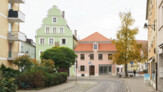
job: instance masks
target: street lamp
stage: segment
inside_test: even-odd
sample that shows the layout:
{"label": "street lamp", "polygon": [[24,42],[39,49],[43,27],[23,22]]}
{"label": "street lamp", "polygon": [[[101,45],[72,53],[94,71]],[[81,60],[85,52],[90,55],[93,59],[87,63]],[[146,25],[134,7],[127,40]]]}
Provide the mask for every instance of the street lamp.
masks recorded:
{"label": "street lamp", "polygon": [[148,25],[146,22],[144,25],[144,28],[148,28],[149,27],[153,29],[155,32],[155,23],[152,25]]}

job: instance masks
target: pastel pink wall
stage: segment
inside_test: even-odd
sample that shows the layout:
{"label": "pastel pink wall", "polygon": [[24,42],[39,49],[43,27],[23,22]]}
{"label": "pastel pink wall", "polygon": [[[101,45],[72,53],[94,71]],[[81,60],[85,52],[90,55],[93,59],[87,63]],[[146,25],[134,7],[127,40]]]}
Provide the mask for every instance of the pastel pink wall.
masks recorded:
{"label": "pastel pink wall", "polygon": [[[96,51],[92,52],[76,52],[76,53],[78,56],[77,61],[78,59],[78,66],[77,73],[78,75],[85,74],[89,75],[89,64],[87,64],[91,61],[93,63],[91,64],[95,66],[95,75],[98,75],[99,73],[99,65],[109,65],[107,64],[112,65],[113,63],[113,61],[112,60],[108,60],[108,54],[112,54],[114,53],[104,52],[99,52]],[[86,71],[79,71],[79,67],[82,65],[84,65],[86,69]],[[91,55],[89,54],[94,54],[94,60],[91,60],[89,59],[88,55]],[[80,59],[80,54],[85,54],[85,59],[83,60]],[[103,54],[103,59],[101,60],[98,59],[98,54]],[[115,65],[113,65],[112,68],[112,74],[115,74]]]}

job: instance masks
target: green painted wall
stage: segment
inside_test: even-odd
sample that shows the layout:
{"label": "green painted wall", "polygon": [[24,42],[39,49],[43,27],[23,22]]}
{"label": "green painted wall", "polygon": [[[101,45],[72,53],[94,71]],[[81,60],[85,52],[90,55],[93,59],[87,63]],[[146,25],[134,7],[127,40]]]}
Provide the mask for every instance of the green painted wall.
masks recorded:
{"label": "green painted wall", "polygon": [[[48,45],[48,40],[49,38],[53,38],[54,39],[54,43],[57,42],[59,42],[60,43],[59,46],[69,47],[69,48],[73,49],[74,45],[73,44],[73,34],[71,30],[67,25],[66,21],[62,16],[62,11],[60,10],[55,6],[52,7],[52,8],[48,10],[48,14],[46,18],[43,19],[43,22],[40,28],[37,30],[36,35],[36,59],[39,60],[40,60],[40,51],[45,51],[47,49],[51,48],[55,46],[55,44],[50,45],[49,43]],[[43,44],[39,44],[40,38],[44,38],[45,39],[45,43]],[[66,44],[64,45],[61,44],[61,40],[63,38],[67,39],[66,40]],[[46,26],[50,27],[50,33],[47,33],[45,32]],[[60,31],[60,27],[63,27],[64,28],[64,32],[63,34],[59,33]],[[53,17],[57,18],[57,22],[55,23],[52,22]],[[53,33],[53,27],[56,27],[57,29],[57,33]],[[70,75],[74,75],[73,74],[70,70]],[[73,68],[72,69],[73,71]]]}

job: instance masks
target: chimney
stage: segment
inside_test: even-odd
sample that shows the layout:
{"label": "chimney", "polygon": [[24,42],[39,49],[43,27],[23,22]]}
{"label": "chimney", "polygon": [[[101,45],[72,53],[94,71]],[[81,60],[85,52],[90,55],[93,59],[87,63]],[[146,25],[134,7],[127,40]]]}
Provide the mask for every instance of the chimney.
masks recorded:
{"label": "chimney", "polygon": [[62,17],[65,18],[65,11],[62,11]]}
{"label": "chimney", "polygon": [[77,39],[77,30],[74,30],[74,35]]}

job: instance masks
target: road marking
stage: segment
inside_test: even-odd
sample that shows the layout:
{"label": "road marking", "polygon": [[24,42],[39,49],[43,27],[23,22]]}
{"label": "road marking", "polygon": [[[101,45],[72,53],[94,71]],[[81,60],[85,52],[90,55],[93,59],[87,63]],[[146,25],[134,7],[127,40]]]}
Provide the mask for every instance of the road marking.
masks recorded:
{"label": "road marking", "polygon": [[126,86],[127,92],[130,92],[129,88],[125,80],[122,81],[124,81]]}

